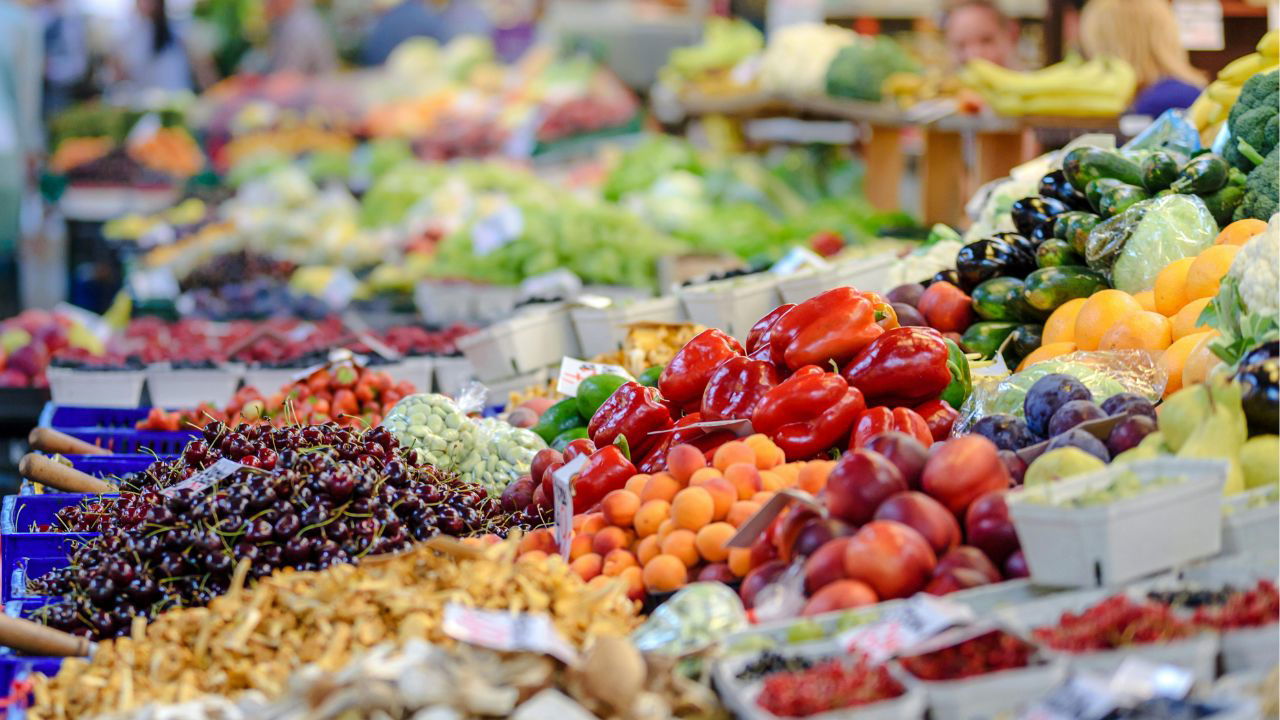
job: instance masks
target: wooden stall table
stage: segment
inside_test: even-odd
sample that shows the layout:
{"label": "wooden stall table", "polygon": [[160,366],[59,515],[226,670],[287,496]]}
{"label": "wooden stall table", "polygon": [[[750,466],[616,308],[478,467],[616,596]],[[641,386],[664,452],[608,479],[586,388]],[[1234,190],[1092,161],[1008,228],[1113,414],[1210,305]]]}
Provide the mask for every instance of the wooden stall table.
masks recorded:
{"label": "wooden stall table", "polygon": [[902,111],[890,104],[832,98],[807,98],[791,102],[809,113],[852,121],[865,127],[867,131],[864,143],[865,151],[866,177],[875,179],[865,184],[865,193],[872,206],[881,211],[895,211],[901,209],[900,189],[906,165],[901,142],[901,132],[904,121]]}

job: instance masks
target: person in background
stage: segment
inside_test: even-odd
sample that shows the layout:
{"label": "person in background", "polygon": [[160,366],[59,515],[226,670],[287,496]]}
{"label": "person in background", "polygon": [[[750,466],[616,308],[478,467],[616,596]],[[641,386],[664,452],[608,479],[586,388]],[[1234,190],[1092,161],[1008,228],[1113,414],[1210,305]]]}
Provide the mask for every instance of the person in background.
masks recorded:
{"label": "person in background", "polygon": [[311,75],[327,73],[337,66],[337,56],[330,30],[314,7],[311,0],[267,0],[265,10],[271,29],[269,52],[269,72],[294,72]]}
{"label": "person in background", "polygon": [[193,85],[192,72],[184,40],[177,26],[168,16],[165,0],[136,0],[136,11],[128,20],[128,26],[115,53],[114,65],[122,86],[138,91],[150,89],[173,90],[191,89]]}
{"label": "person in background", "polygon": [[72,104],[76,87],[85,78],[89,64],[88,41],[83,17],[69,6],[68,0],[46,0],[35,10],[43,23],[43,42],[45,50],[43,110],[45,118],[50,117]]}
{"label": "person in background", "polygon": [[0,318],[16,314],[19,302],[16,251],[21,232],[20,215],[24,194],[34,179],[43,144],[40,120],[43,58],[43,34],[39,18],[14,0],[0,0]]}
{"label": "person in background", "polygon": [[489,36],[493,30],[485,12],[475,0],[403,0],[389,9],[378,18],[360,48],[359,57],[361,64],[369,66],[383,64],[396,46],[409,38],[421,36],[431,37],[443,45],[459,35],[475,34]]}
{"label": "person in background", "polygon": [[947,4],[942,23],[944,37],[954,65],[959,68],[973,58],[980,58],[1004,67],[1018,69],[1017,46],[1019,32],[1018,23],[1004,13],[993,0],[955,0]]}
{"label": "person in background", "polygon": [[1113,57],[1127,62],[1136,70],[1138,89],[1131,109],[1132,113],[1156,117],[1166,110],[1189,107],[1198,96],[1204,83],[1204,75],[1190,64],[1187,50],[1181,44],[1176,19],[1167,0],[1089,0],[1081,13],[1080,36],[1082,47],[1089,57]]}

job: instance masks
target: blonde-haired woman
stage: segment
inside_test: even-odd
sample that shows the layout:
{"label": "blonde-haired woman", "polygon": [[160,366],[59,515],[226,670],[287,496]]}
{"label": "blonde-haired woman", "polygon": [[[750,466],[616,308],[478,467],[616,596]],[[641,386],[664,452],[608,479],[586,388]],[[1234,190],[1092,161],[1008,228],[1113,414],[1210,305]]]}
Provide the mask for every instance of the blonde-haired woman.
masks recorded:
{"label": "blonde-haired woman", "polygon": [[1138,114],[1156,116],[1169,109],[1189,107],[1199,94],[1204,82],[1203,74],[1190,64],[1187,51],[1181,44],[1177,23],[1168,0],[1089,0],[1082,12],[1080,20],[1080,38],[1084,51],[1091,57],[1109,56],[1123,60],[1133,66],[1138,78],[1138,89],[1131,111]]}

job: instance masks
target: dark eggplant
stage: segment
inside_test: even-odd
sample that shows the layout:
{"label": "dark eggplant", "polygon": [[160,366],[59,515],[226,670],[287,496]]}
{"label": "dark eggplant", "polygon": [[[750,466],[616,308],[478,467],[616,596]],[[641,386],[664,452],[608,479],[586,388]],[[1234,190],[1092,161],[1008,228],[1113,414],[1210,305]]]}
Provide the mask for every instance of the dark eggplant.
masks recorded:
{"label": "dark eggplant", "polygon": [[1240,362],[1241,367],[1252,365],[1270,358],[1280,357],[1280,340],[1272,340],[1256,347],[1244,355]]}
{"label": "dark eggplant", "polygon": [[1236,372],[1235,379],[1242,387],[1242,404],[1248,423],[1250,435],[1273,434],[1280,430],[1280,358],[1270,357],[1243,366]]}
{"label": "dark eggplant", "polygon": [[929,279],[921,282],[926,288],[936,282],[946,282],[961,288],[961,279],[956,269],[950,268],[939,272]]}
{"label": "dark eggplant", "polygon": [[998,237],[978,240],[965,246],[958,253],[956,263],[961,288],[968,292],[984,281],[999,276],[1006,276],[1020,279],[1036,269],[1034,255],[1028,253],[1013,243]]}
{"label": "dark eggplant", "polygon": [[1038,242],[1023,236],[1015,232],[997,232],[990,237],[1002,240],[1012,245],[1030,258],[1034,259]]}
{"label": "dark eggplant", "polygon": [[1039,225],[1031,234],[1030,239],[1037,248],[1044,242],[1054,238],[1057,218],[1062,216],[1055,217],[1054,222],[1046,223]]}
{"label": "dark eggplant", "polygon": [[1062,202],[1052,198],[1040,197],[1027,197],[1014,202],[1011,208],[1012,220],[1019,233],[1029,238],[1040,225],[1051,224],[1055,217],[1070,209]]}
{"label": "dark eggplant", "polygon": [[1056,170],[1043,177],[1037,190],[1041,196],[1054,199],[1064,203],[1072,210],[1091,210],[1089,203],[1082,191],[1074,187],[1066,179],[1064,171]]}

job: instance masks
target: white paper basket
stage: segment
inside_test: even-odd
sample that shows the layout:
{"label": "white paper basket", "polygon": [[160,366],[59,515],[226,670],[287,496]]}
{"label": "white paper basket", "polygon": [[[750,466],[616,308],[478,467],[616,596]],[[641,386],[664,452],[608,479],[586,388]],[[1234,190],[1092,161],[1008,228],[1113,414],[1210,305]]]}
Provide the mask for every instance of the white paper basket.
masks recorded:
{"label": "white paper basket", "polygon": [[740,340],[745,339],[754,323],[779,305],[778,278],[770,273],[763,273],[758,276],[741,277],[681,288],[677,293],[681,303],[691,321],[722,330]]}
{"label": "white paper basket", "polygon": [[47,371],[52,402],[61,405],[122,408],[133,408],[139,406],[146,377],[145,371],[136,370],[105,371],[50,367]]}
{"label": "white paper basket", "polygon": [[147,367],[147,386],[152,405],[165,408],[193,408],[202,403],[210,403],[219,407],[227,405],[235,394],[241,379],[241,371],[230,367],[174,369],[165,364]]}
{"label": "white paper basket", "polygon": [[627,333],[626,325],[637,322],[675,323],[682,320],[680,303],[674,295],[612,305],[605,308],[597,308],[581,306],[572,308],[570,314],[576,333],[582,355],[587,359],[606,353],[617,351],[623,347]]}

